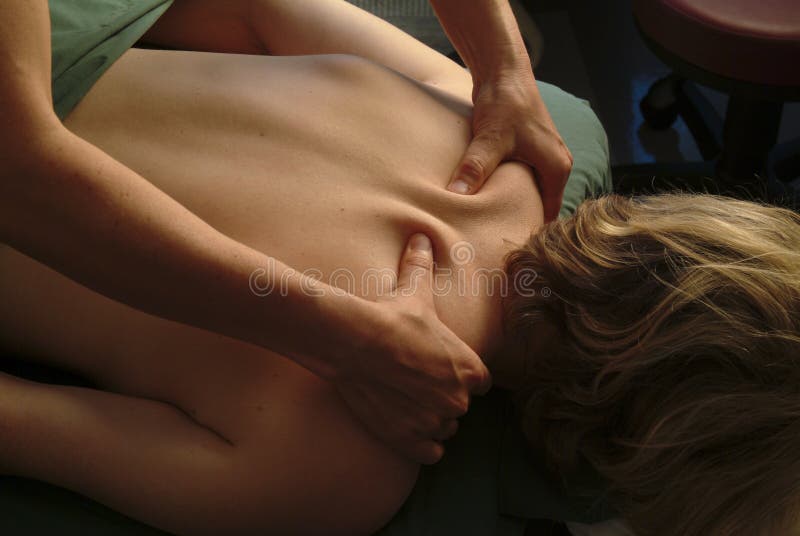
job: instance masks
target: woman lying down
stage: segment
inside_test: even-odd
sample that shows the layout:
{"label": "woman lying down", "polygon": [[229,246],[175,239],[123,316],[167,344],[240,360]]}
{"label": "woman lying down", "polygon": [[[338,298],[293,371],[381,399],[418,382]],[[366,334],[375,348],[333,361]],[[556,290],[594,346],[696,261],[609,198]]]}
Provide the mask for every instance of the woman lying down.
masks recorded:
{"label": "woman lying down", "polygon": [[[378,41],[343,55],[292,56],[315,31],[274,42],[265,34],[263,48],[286,57],[130,49],[111,67],[64,123],[70,130],[143,175],[216,229],[341,289],[373,299],[412,281],[418,299],[432,300],[442,321],[486,360],[496,385],[514,391],[524,433],[558,479],[567,476],[585,459],[606,482],[608,502],[642,535],[784,534],[794,522],[800,472],[800,217],[786,210],[710,196],[670,195],[632,199],[610,196],[584,203],[571,218],[543,225],[540,197],[531,171],[519,163],[502,164],[478,195],[461,196],[444,187],[469,138],[471,77],[454,64],[382,23],[378,35],[404,44],[403,62],[386,53]],[[370,534],[386,524],[413,488],[419,469],[367,433],[330,384],[277,354],[229,338],[139,312],[96,294],[8,247],[0,249],[0,339],[3,347],[91,377],[101,389],[51,386],[0,374],[0,472],[47,481],[79,492],[158,528],[183,534]],[[413,279],[406,266],[397,273],[408,237],[421,230],[430,238],[435,267],[421,263]],[[258,283],[266,267],[254,266],[253,293],[281,292]],[[347,29],[380,23],[359,15]],[[424,253],[429,244],[421,237],[411,244]]]}

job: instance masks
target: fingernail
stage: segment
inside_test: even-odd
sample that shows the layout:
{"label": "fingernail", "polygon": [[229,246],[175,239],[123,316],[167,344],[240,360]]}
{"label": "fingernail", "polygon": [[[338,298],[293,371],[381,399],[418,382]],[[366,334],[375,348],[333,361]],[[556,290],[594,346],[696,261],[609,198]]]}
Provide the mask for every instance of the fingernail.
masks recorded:
{"label": "fingernail", "polygon": [[424,251],[430,251],[432,247],[430,240],[425,234],[420,233],[413,235],[409,243],[409,247],[411,250]]}
{"label": "fingernail", "polygon": [[462,179],[457,179],[449,184],[448,189],[453,192],[461,194],[467,194],[470,190],[470,186],[467,182]]}

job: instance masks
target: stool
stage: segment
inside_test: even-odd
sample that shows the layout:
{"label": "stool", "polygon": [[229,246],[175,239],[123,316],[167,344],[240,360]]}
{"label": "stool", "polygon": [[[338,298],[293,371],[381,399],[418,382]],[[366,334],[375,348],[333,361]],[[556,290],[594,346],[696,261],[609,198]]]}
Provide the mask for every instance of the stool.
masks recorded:
{"label": "stool", "polygon": [[[796,205],[800,171],[800,144],[774,151],[784,101],[800,101],[800,1],[791,0],[633,0],[633,9],[636,25],[649,48],[673,70],[672,74],[654,83],[640,105],[647,124],[657,129],[668,128],[680,114],[697,142],[704,162],[687,165],[649,164],[617,167],[613,170],[615,191],[630,194],[677,188],[747,197],[778,198]],[[729,100],[724,123],[702,95],[689,81],[695,81],[728,94]]]}

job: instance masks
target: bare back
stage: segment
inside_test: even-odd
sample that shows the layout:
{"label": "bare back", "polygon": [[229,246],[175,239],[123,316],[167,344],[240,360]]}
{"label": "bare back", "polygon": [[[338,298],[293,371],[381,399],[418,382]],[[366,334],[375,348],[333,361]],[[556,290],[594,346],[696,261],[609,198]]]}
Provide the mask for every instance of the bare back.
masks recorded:
{"label": "bare back", "polygon": [[[65,122],[67,127],[142,175],[220,231],[301,271],[314,269],[320,279],[372,299],[380,289],[367,273],[394,273],[408,236],[421,230],[432,238],[437,266],[462,275],[435,299],[440,319],[484,357],[500,347],[500,296],[486,285],[475,285],[475,271],[502,269],[504,253],[521,244],[542,221],[541,202],[530,170],[519,164],[503,164],[479,194],[463,197],[444,188],[469,139],[469,76],[445,90],[424,85],[371,62],[351,56],[273,57],[132,49],[109,70]],[[374,440],[350,415],[330,386],[282,357],[244,343],[141,313],[87,290],[8,248],[0,248],[0,298],[9,305],[0,311],[0,344],[59,362],[59,355],[80,363],[108,389],[171,402],[233,442],[262,453],[263,464],[242,470],[265,472],[272,483],[289,482],[308,500],[341,507],[331,496],[372,503],[377,526],[394,514],[413,485],[417,469]]]}

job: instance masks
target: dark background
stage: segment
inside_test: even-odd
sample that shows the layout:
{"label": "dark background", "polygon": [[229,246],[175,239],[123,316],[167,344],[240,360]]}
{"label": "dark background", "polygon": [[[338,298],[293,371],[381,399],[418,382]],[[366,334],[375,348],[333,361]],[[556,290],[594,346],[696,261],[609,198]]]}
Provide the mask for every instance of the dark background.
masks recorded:
{"label": "dark background", "polygon": [[[549,82],[590,101],[608,133],[612,165],[658,161],[688,161],[701,160],[696,145],[680,117],[671,129],[658,132],[644,126],[638,104],[653,81],[669,73],[669,68],[647,49],[633,22],[630,0],[519,0],[533,19],[544,37],[541,58],[535,70],[536,78]],[[778,143],[800,137],[800,103],[786,103]],[[720,114],[724,114],[727,97],[721,93],[700,87]]]}
{"label": "dark background", "polygon": [[[534,69],[537,79],[552,83],[590,102],[607,131],[612,165],[654,162],[676,162],[701,160],[700,154],[684,122],[680,118],[669,130],[655,131],[645,126],[638,105],[652,82],[669,73],[669,68],[650,52],[640,37],[633,20],[631,0],[511,0],[523,35],[529,43],[536,65]],[[441,29],[427,0],[347,0],[386,19],[444,54],[453,51]],[[800,103],[785,104],[779,142],[800,137]],[[711,89],[700,88],[720,116],[724,116],[728,97]]]}

